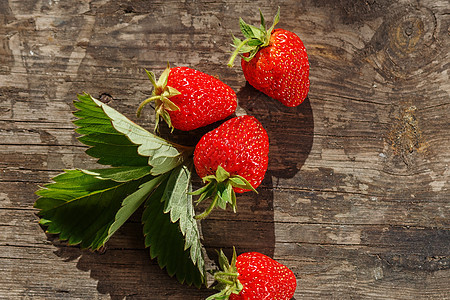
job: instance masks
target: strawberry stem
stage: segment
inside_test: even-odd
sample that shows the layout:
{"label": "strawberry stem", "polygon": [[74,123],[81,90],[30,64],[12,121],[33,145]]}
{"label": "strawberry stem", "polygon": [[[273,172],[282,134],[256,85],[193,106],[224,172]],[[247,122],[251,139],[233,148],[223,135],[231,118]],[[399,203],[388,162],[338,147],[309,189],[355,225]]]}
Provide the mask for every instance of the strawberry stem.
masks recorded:
{"label": "strawberry stem", "polygon": [[207,209],[202,213],[198,215],[197,214],[194,218],[198,220],[201,220],[207,217],[212,211],[216,206],[218,201],[219,196],[220,195],[216,194],[213,199],[211,203]]}
{"label": "strawberry stem", "polygon": [[153,96],[143,101],[139,106],[136,113],[138,118],[139,117],[140,117],[141,112],[144,107],[144,106],[153,101],[157,101],[155,100],[160,99],[160,97],[158,94],[157,96]]}
{"label": "strawberry stem", "polygon": [[230,67],[233,67],[234,60],[236,59],[237,55],[239,55],[242,48],[244,46],[250,41],[254,38],[248,38],[244,40],[243,40],[236,48],[229,60],[227,65]]}
{"label": "strawberry stem", "polygon": [[[235,272],[220,272],[220,275],[224,276],[228,276],[237,277],[239,274]],[[215,276],[215,278],[221,280],[220,276]]]}

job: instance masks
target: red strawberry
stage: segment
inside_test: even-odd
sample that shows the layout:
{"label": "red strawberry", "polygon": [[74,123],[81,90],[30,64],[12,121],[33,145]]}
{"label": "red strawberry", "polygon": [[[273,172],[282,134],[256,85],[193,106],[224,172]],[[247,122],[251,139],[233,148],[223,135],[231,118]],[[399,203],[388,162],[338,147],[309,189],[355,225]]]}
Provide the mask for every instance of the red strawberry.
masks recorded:
{"label": "red strawberry", "polygon": [[194,152],[194,163],[197,174],[208,184],[192,194],[201,196],[198,202],[211,197],[213,200],[209,208],[197,218],[205,218],[216,205],[224,209],[226,208],[226,204],[229,203],[235,212],[236,206],[236,199],[235,192],[241,193],[252,190],[259,186],[263,179],[268,165],[269,142],[267,133],[260,123],[255,117],[246,115],[230,119],[214,130],[210,131],[202,137],[196,146]]}
{"label": "red strawberry", "polygon": [[155,101],[155,110],[156,114],[155,129],[158,127],[159,117],[162,117],[171,128],[187,131],[202,127],[223,119],[233,113],[237,106],[237,98],[235,92],[228,86],[214,77],[196,70],[186,67],[179,67],[171,68],[168,66],[156,83],[155,75],[152,72],[146,71],[148,76],[154,87],[154,89],[151,97],[141,103],[137,113],[139,115],[143,107],[151,101]]}
{"label": "red strawberry", "polygon": [[295,292],[297,285],[295,275],[289,268],[267,256],[257,252],[250,252],[241,254],[236,259],[236,252],[234,251],[231,265],[228,261],[222,251],[219,252],[219,262],[223,272],[217,272],[214,277],[219,284],[215,287],[221,290],[220,292],[207,298],[207,300],[218,299],[243,300],[263,300],[265,299],[288,300],[292,298]]}
{"label": "red strawberry", "polygon": [[282,29],[274,29],[275,25],[279,22],[279,8],[271,28],[267,30],[262,13],[260,11],[261,23],[260,28],[248,25],[240,18],[240,27],[242,32],[246,39],[243,41],[233,36],[234,42],[235,50],[228,64],[231,67],[235,58],[238,54],[242,54],[241,64],[245,78],[253,87],[289,107],[297,106],[302,103],[308,94],[310,82],[309,79],[309,63],[305,47],[300,39],[295,33]]}

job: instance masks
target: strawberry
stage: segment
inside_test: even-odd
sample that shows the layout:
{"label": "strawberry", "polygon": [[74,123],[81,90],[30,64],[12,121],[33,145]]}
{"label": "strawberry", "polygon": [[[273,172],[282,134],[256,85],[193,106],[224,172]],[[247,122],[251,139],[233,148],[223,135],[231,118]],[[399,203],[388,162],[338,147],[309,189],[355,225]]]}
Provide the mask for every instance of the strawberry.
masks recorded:
{"label": "strawberry", "polygon": [[221,250],[219,254],[219,264],[223,271],[217,272],[213,275],[218,283],[215,288],[221,291],[207,298],[207,300],[219,299],[242,300],[260,300],[267,299],[288,300],[292,298],[295,292],[297,284],[295,275],[291,270],[284,265],[263,254],[256,252],[249,252],[241,254],[236,257],[236,253],[233,248],[233,256],[231,265]]}
{"label": "strawberry", "polygon": [[230,119],[217,128],[209,132],[202,137],[196,146],[194,152],[194,163],[197,174],[202,178],[206,185],[192,194],[197,195],[201,195],[198,202],[208,198],[212,198],[212,202],[208,209],[196,218],[203,218],[207,216],[216,205],[225,210],[227,202],[231,205],[234,211],[236,211],[236,197],[235,192],[240,193],[253,190],[259,186],[263,179],[268,166],[268,162],[269,142],[267,133],[258,120],[252,116],[245,115]]}
{"label": "strawberry", "polygon": [[160,117],[165,120],[169,127],[185,131],[196,129],[223,119],[232,114],[235,110],[237,106],[237,98],[235,93],[231,88],[221,81],[214,77],[196,70],[186,67],[179,67],[171,68],[168,66],[157,81],[154,74],[146,70],[148,76],[154,87],[154,89],[151,97],[142,102],[137,111],[138,116],[145,105],[151,101],[155,101],[155,110],[156,114],[155,125],[155,131],[158,127]]}
{"label": "strawberry", "polygon": [[238,54],[241,54],[241,64],[244,75],[249,84],[258,90],[279,101],[286,106],[291,107],[297,106],[304,101],[308,93],[310,84],[309,77],[309,63],[305,47],[299,37],[294,33],[290,31],[282,29],[274,29],[275,25],[279,22],[279,8],[270,30],[266,30],[264,18],[260,11],[261,24],[260,28],[249,25],[240,18],[240,27],[242,32],[246,39],[242,41],[233,36],[234,45],[236,49],[230,59],[228,66],[232,67],[234,61]]}

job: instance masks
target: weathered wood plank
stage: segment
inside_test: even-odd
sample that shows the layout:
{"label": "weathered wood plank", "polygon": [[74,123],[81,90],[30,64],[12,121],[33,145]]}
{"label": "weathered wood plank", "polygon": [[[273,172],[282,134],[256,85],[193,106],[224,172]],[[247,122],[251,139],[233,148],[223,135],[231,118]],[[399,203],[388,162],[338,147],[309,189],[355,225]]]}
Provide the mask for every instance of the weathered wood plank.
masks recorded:
{"label": "weathered wood plank", "polygon": [[[39,227],[32,205],[36,199],[34,191],[64,168],[96,168],[95,160],[86,156],[73,131],[72,102],[76,94],[85,91],[97,97],[104,93],[112,96],[111,105],[147,128],[153,128],[151,112],[139,120],[133,115],[138,103],[151,93],[151,87],[142,69],[146,67],[160,74],[168,60],[175,66],[186,65],[219,77],[237,92],[239,100],[238,114],[256,115],[268,132],[271,144],[269,169],[258,194],[240,194],[237,215],[227,211],[216,211],[201,225],[208,255],[214,259],[214,249],[223,248],[228,253],[234,244],[239,251],[261,251],[290,266],[298,277],[297,299],[450,299],[450,140],[447,134],[450,130],[449,29],[450,23],[448,1],[330,1],[226,1],[67,1],[9,0],[0,3],[0,298],[47,299],[204,299],[210,292],[181,285],[161,271],[143,246],[138,214],[112,238],[103,254],[85,252],[58,242]],[[246,84],[240,67],[229,69],[225,65],[229,55],[230,32],[238,33],[238,15],[250,23],[258,23],[257,6],[270,19],[277,5],[281,5],[281,21],[279,26],[296,32],[306,44],[311,64],[311,88],[308,100],[297,108],[286,108]],[[192,144],[199,138],[199,131],[192,133],[175,132],[177,140]]]}

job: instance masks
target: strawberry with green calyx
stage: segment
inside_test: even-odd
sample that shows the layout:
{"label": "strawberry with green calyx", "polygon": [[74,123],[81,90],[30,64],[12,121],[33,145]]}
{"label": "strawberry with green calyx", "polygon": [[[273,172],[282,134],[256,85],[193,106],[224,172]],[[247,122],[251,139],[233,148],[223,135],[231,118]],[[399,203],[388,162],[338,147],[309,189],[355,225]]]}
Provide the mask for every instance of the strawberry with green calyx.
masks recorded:
{"label": "strawberry with green calyx", "polygon": [[297,284],[294,273],[288,268],[282,264],[263,254],[256,252],[249,252],[241,254],[236,257],[236,252],[233,247],[233,256],[230,264],[222,251],[219,252],[219,265],[222,270],[214,274],[214,277],[217,282],[215,288],[221,291],[207,298],[207,300],[222,300],[226,299],[235,300],[256,300],[267,299],[288,300],[292,298],[295,292]]}
{"label": "strawberry with green calyx", "polygon": [[245,38],[243,41],[233,36],[233,41],[235,49],[227,65],[232,67],[234,61],[238,55],[241,55],[241,64],[245,78],[254,88],[279,101],[286,106],[291,107],[295,107],[302,103],[308,94],[310,82],[309,79],[309,63],[305,47],[299,37],[294,33],[290,31],[282,29],[273,29],[279,20],[279,7],[271,27],[267,30],[264,18],[260,10],[261,24],[259,28],[246,23],[240,18],[239,22],[240,28]]}
{"label": "strawberry with green calyx", "polygon": [[150,102],[154,101],[156,117],[155,122],[155,131],[158,127],[160,117],[167,123],[170,128],[174,128],[185,131],[196,129],[210,124],[223,119],[232,114],[235,110],[237,106],[237,98],[235,92],[227,85],[215,77],[187,67],[179,67],[171,68],[168,66],[157,81],[154,74],[146,70],[148,76],[154,88],[151,97],[143,101],[140,105],[137,111],[137,115],[139,116],[144,106]]}
{"label": "strawberry with green calyx", "polygon": [[212,201],[206,211],[196,217],[200,219],[205,217],[217,206],[225,210],[227,203],[230,204],[233,210],[236,211],[236,197],[235,192],[240,193],[254,190],[259,186],[263,179],[268,166],[268,162],[269,142],[267,133],[258,120],[252,116],[245,115],[229,119],[217,128],[209,132],[202,137],[196,146],[194,152],[194,165],[197,173],[207,185],[192,193],[195,195],[200,195],[199,202],[211,197]]}
{"label": "strawberry with green calyx", "polygon": [[179,91],[172,87],[167,85],[170,69],[169,64],[157,81],[154,73],[147,70],[145,70],[149,79],[154,87],[151,97],[143,101],[138,108],[137,112],[137,116],[139,117],[144,106],[150,102],[155,101],[155,111],[156,115],[155,122],[155,131],[158,129],[160,117],[167,123],[170,128],[173,128],[170,116],[168,111],[175,111],[180,109],[170,98],[181,94]]}

